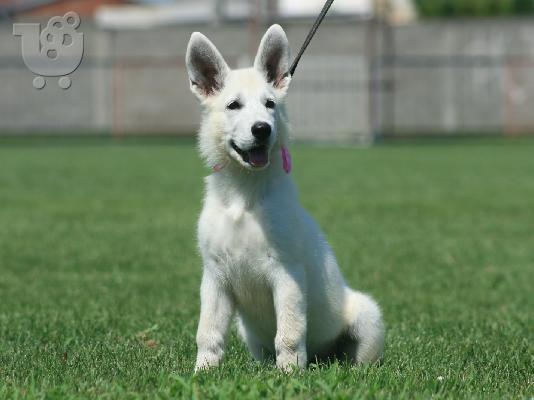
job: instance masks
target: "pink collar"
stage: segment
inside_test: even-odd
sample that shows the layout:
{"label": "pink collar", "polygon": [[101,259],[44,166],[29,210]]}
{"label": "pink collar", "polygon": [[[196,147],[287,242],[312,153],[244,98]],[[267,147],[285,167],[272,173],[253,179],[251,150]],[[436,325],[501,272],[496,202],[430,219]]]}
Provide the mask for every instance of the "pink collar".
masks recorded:
{"label": "pink collar", "polygon": [[289,151],[285,146],[281,146],[281,153],[283,164],[283,168],[284,170],[288,175],[291,171],[292,167],[292,163],[291,156]]}

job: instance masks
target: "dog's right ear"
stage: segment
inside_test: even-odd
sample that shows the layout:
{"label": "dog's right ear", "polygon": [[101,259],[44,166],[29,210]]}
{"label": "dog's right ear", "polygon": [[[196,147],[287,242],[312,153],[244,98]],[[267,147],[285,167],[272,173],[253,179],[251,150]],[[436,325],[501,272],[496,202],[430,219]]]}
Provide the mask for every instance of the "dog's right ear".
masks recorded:
{"label": "dog's right ear", "polygon": [[225,78],[230,70],[222,55],[208,38],[199,32],[194,32],[191,36],[187,49],[186,56],[186,65],[190,81],[190,85],[192,92],[202,99],[213,95],[223,88]]}

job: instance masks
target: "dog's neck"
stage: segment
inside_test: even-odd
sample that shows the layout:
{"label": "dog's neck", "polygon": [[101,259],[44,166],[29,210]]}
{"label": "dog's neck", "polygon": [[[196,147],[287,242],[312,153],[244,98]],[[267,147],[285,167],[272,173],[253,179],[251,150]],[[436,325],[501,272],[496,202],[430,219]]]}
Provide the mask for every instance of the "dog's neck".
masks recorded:
{"label": "dog's neck", "polygon": [[285,190],[291,193],[295,191],[290,175],[284,171],[282,158],[279,154],[279,148],[271,153],[271,160],[269,165],[266,169],[257,171],[251,171],[244,168],[234,162],[230,162],[222,169],[212,174],[206,178],[207,190],[209,193],[214,195],[224,204],[230,206],[238,199],[243,202],[244,208],[249,208],[262,203],[262,199],[268,198],[270,191],[277,190]]}

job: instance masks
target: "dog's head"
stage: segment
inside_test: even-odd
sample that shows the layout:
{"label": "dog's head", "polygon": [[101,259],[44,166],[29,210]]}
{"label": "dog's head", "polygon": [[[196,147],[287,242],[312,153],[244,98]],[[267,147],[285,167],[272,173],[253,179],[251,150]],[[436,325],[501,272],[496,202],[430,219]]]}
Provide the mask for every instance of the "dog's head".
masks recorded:
{"label": "dog's head", "polygon": [[262,39],[252,68],[231,70],[220,53],[207,37],[197,32],[192,34],[187,48],[186,63],[192,92],[198,97],[203,107],[203,117],[199,139],[201,154],[210,167],[234,162],[249,170],[260,170],[268,167],[273,149],[285,144],[286,138],[283,103],[290,80],[287,73],[289,66],[289,45],[284,30],[278,25],[273,25],[267,31]]}

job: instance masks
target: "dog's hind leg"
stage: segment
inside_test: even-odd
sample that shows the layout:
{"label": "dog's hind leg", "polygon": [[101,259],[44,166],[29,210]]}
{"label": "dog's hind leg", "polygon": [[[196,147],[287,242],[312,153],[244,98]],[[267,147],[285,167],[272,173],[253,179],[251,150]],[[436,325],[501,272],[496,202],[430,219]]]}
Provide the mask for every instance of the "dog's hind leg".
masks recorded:
{"label": "dog's hind leg", "polygon": [[383,354],[384,340],[384,326],[380,310],[376,302],[370,297],[362,293],[347,288],[346,305],[345,311],[348,325],[345,334],[339,339],[337,349],[338,357],[347,357],[349,361],[356,363],[373,363],[381,359]]}

